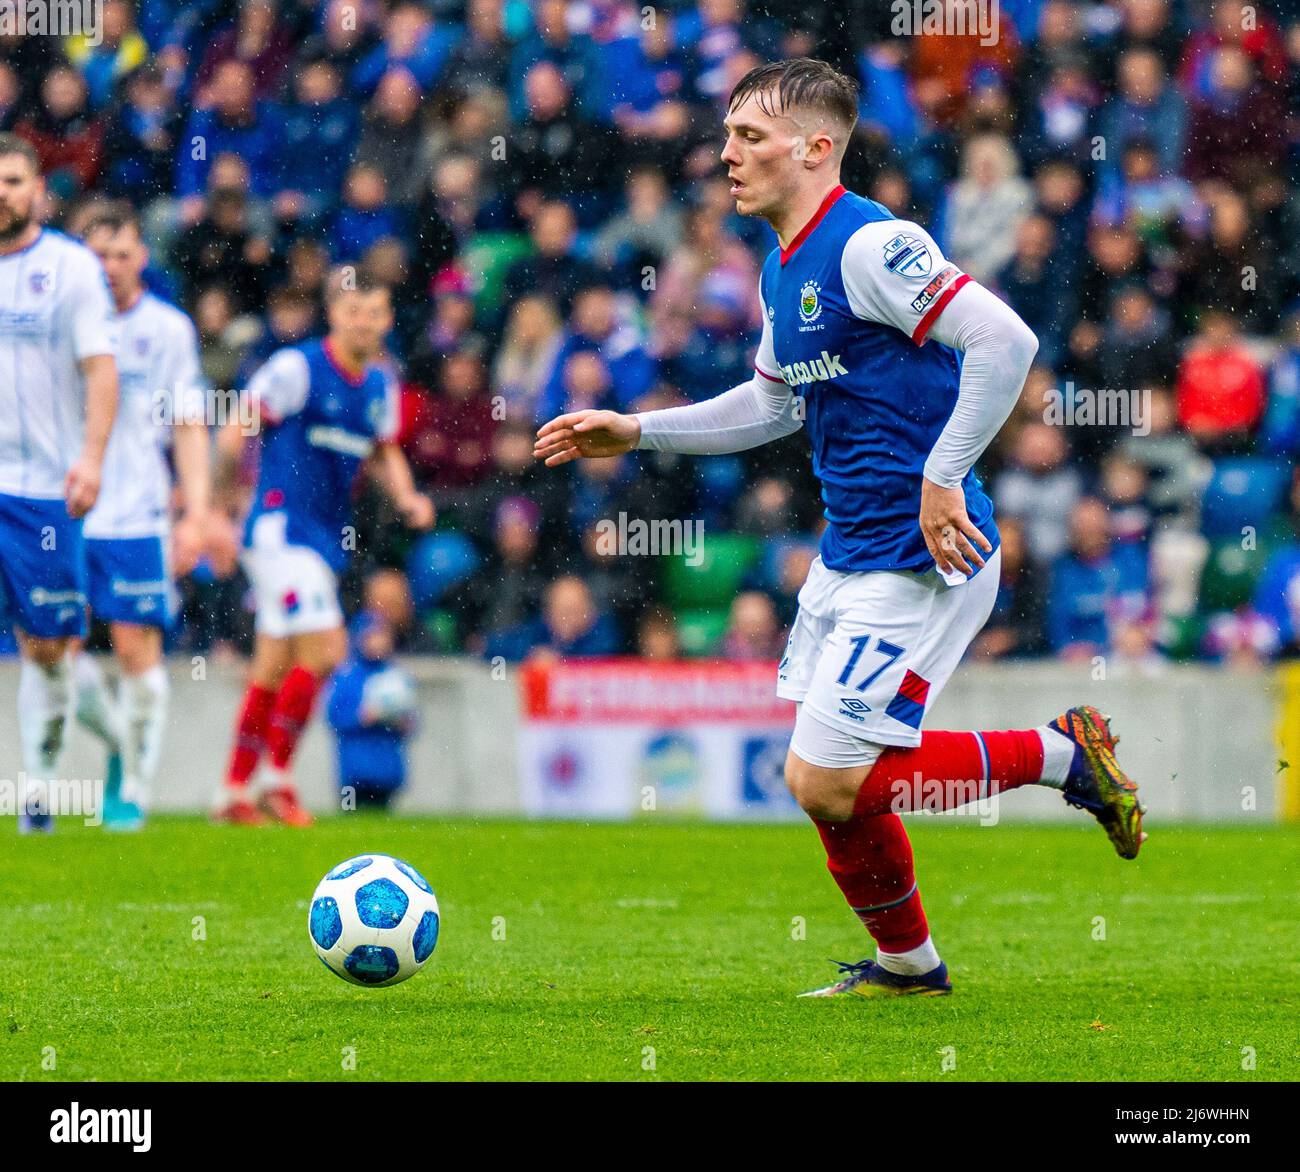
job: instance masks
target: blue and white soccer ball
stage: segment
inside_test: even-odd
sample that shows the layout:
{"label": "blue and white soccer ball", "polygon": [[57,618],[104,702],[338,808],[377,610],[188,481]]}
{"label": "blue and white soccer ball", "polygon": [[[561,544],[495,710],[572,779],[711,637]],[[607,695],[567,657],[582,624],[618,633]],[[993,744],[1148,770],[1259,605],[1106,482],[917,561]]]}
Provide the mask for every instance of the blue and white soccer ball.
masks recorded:
{"label": "blue and white soccer ball", "polygon": [[414,682],[406,672],[395,666],[372,675],[365,683],[362,694],[362,705],[385,723],[395,723],[409,716],[416,710],[417,698]]}
{"label": "blue and white soccer ball", "polygon": [[320,882],[310,903],[308,928],[312,944],[323,963],[339,977],[356,984],[374,987],[395,985],[410,978],[426,964],[437,944],[440,922],[437,898],[425,878],[410,864],[386,854],[373,853],[356,856],[337,865]]}

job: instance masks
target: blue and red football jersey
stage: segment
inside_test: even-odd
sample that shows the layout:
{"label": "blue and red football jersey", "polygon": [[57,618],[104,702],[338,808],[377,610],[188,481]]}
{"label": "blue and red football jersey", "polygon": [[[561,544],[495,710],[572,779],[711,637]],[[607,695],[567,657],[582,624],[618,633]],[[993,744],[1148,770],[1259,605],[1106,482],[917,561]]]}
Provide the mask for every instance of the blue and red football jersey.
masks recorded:
{"label": "blue and red football jersey", "polygon": [[[838,186],[787,249],[774,249],[764,264],[759,284],[766,318],[756,363],[760,377],[786,382],[804,401],[805,422],[828,523],[819,551],[827,568],[848,572],[884,570],[919,571],[934,567],[918,522],[924,464],[956,404],[961,365],[959,352],[926,337],[938,315],[969,277],[947,261],[929,235],[917,225],[896,219],[886,208]],[[972,471],[962,484],[970,520],[997,546],[992,504]]]}
{"label": "blue and red football jersey", "polygon": [[269,512],[286,513],[286,541],[316,550],[335,571],[345,567],[353,545],[347,539],[353,485],[359,468],[378,440],[393,439],[398,423],[395,391],[380,367],[371,366],[356,379],[331,357],[327,340],[321,339],[277,351],[249,382],[248,392],[258,406],[264,424],[258,483],[245,534],[246,543],[258,518]]}

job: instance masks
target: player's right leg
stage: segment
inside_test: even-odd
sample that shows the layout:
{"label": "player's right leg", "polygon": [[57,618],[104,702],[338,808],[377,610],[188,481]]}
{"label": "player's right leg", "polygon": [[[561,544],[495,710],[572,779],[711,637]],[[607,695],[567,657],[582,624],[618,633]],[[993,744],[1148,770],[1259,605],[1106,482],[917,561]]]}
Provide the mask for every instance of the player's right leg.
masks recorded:
{"label": "player's right leg", "polygon": [[850,963],[840,962],[841,978],[832,985],[804,996],[830,996],[844,993],[937,995],[952,991],[947,971],[932,940],[913,864],[912,848],[901,819],[894,811],[867,814],[855,808],[858,791],[884,748],[807,718],[802,705],[786,766],[787,785],[818,830],[827,856],[827,866],[850,907],[877,944],[876,958]]}
{"label": "player's right leg", "polygon": [[70,693],[65,639],[34,636],[20,630],[17,635],[21,658],[18,694],[19,723],[24,782],[19,824],[20,832],[52,831],[55,813],[52,790],[57,780],[58,764],[64,747],[66,723],[70,713]]}
{"label": "player's right leg", "polygon": [[164,541],[160,536],[90,538],[85,541],[88,593],[92,614],[109,623],[112,646],[119,670],[118,703],[110,704],[97,663],[85,654],[74,657],[77,720],[103,740],[109,753],[103,808],[104,828],[125,831],[142,827],[161,746],[169,689],[162,658],[164,630],[170,619],[170,590]]}
{"label": "player's right leg", "polygon": [[21,659],[18,701],[21,757],[25,779],[19,830],[52,829],[51,783],[55,781],[70,712],[71,690],[66,652],[69,638],[84,637],[86,597],[83,541],[80,521],[69,518],[64,502],[0,495],[0,538],[4,552],[0,560],[0,593],[17,634]]}
{"label": "player's right leg", "polygon": [[301,804],[292,778],[291,763],[299,741],[309,721],[316,701],[324,685],[345,656],[347,645],[346,631],[341,625],[304,632],[293,637],[293,665],[280,688],[271,716],[267,745],[267,762],[260,789],[261,807],[278,821],[297,826],[311,825],[312,817]]}
{"label": "player's right leg", "polygon": [[236,723],[232,748],[223,784],[218,792],[211,814],[213,821],[244,825],[257,825],[267,820],[258,808],[250,783],[267,743],[272,711],[279,690],[292,665],[292,642],[290,638],[258,631],[247,684]]}

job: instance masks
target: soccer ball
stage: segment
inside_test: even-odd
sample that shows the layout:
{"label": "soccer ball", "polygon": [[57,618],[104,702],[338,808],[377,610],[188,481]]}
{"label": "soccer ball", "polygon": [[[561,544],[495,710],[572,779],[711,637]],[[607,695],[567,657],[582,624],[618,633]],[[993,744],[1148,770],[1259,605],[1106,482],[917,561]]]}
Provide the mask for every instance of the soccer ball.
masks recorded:
{"label": "soccer ball", "polygon": [[390,986],[407,980],[425,965],[437,945],[440,921],[437,899],[426,879],[410,864],[386,854],[373,853],[356,856],[341,863],[328,872],[316,888],[309,908],[308,931],[317,955],[330,971],[351,983],[373,987]]}
{"label": "soccer ball", "polygon": [[408,675],[399,668],[389,668],[370,677],[363,688],[363,705],[386,723],[399,722],[416,710],[416,696],[414,684]]}

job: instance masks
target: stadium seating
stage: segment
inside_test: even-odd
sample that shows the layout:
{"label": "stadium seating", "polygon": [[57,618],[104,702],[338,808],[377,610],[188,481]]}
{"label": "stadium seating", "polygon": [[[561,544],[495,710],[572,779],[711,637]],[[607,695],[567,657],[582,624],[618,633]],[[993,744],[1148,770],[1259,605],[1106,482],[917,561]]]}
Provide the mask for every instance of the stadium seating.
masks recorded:
{"label": "stadium seating", "polygon": [[728,624],[728,611],[724,609],[687,609],[677,611],[678,633],[681,650],[688,656],[707,656],[717,652]]}
{"label": "stadium seating", "polygon": [[1233,610],[1250,601],[1255,587],[1267,561],[1268,547],[1266,542],[1258,544],[1254,549],[1244,549],[1241,538],[1225,538],[1213,545],[1202,572],[1200,587],[1200,604],[1203,611]]}
{"label": "stadium seating", "polygon": [[473,542],[458,530],[440,530],[425,535],[416,542],[407,560],[407,569],[412,595],[418,608],[423,609],[436,605],[450,588],[466,578],[477,569],[481,561],[481,556]]}
{"label": "stadium seating", "polygon": [[669,603],[677,610],[729,606],[741,587],[745,577],[758,558],[762,548],[758,539],[743,534],[706,534],[701,546],[702,555],[697,566],[690,565],[684,556],[671,558],[666,567],[665,584]]}
{"label": "stadium seating", "polygon": [[1202,501],[1202,530],[1208,537],[1215,538],[1234,535],[1240,540],[1244,527],[1252,527],[1256,532],[1265,527],[1283,505],[1292,470],[1288,460],[1256,456],[1222,457],[1217,461]]}

